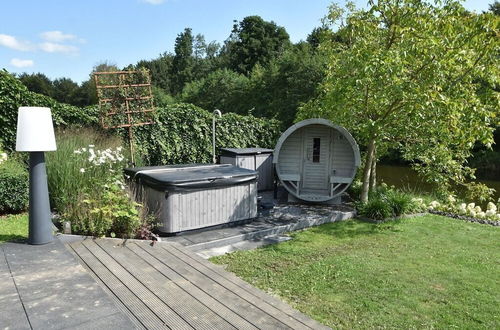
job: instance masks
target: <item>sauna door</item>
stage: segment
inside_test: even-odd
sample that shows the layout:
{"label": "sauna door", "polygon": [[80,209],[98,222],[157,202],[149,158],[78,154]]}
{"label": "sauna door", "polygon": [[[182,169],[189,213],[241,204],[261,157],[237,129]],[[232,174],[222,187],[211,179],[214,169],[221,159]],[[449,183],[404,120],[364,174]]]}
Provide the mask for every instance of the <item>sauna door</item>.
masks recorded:
{"label": "sauna door", "polygon": [[302,172],[302,193],[323,194],[328,194],[329,182],[329,175],[331,142],[332,140],[331,129],[322,125],[313,125],[308,127],[303,136],[303,155],[304,153]]}

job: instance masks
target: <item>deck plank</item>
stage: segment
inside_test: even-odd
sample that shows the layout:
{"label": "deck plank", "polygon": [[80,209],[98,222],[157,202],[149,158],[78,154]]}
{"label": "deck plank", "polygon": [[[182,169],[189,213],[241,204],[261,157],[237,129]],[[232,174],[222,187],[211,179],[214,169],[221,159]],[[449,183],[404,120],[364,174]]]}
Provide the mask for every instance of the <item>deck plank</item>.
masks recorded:
{"label": "deck plank", "polygon": [[84,263],[109,290],[145,328],[152,329],[170,328],[177,329],[322,329],[326,327],[295,310],[285,303],[252,286],[221,267],[210,263],[178,244],[162,242],[152,245],[145,241],[112,239],[88,239],[80,242],[69,243],[70,247]]}
{"label": "deck plank", "polygon": [[110,270],[113,274],[119,278],[124,285],[128,288],[150,309],[171,329],[193,329],[193,327],[191,326],[166,304],[134,277],[130,274],[128,270],[122,266],[108,254],[92,240],[87,240],[82,242],[83,245]]}
{"label": "deck plank", "polygon": [[117,298],[122,303],[128,308],[133,316],[147,329],[165,329],[164,322],[155,314],[127,287],[98,259],[81,243],[77,242],[70,245],[70,247],[93,273],[100,279]]}
{"label": "deck plank", "polygon": [[149,265],[169,279],[191,295],[195,299],[199,301],[212,310],[217,312],[222,317],[228,321],[232,325],[238,329],[245,329],[252,330],[258,328],[251,323],[252,320],[248,321],[244,318],[246,311],[237,309],[231,310],[221,303],[187,280],[174,270],[164,264],[138,245],[134,243],[132,244],[128,244],[128,248],[145,260]]}
{"label": "deck plank", "polygon": [[129,272],[133,276],[177,314],[194,328],[210,330],[215,329],[237,329],[183,290],[175,283],[153,268],[140,257],[127,247],[130,244],[116,244],[116,242],[105,240],[95,240],[96,244],[109,254],[112,258]]}
{"label": "deck plank", "polygon": [[[152,249],[148,249],[159,261],[179,271],[187,280],[196,285],[208,294],[225,304],[229,308],[236,308],[245,312],[248,318],[246,319],[251,319],[256,326],[268,329],[303,329],[308,327],[276,309],[272,306],[248,294],[231,283],[223,279],[215,279],[202,272],[197,268],[187,263],[185,257],[179,258],[174,250],[170,245],[160,244],[160,248]],[[147,246],[142,246],[147,249]]]}

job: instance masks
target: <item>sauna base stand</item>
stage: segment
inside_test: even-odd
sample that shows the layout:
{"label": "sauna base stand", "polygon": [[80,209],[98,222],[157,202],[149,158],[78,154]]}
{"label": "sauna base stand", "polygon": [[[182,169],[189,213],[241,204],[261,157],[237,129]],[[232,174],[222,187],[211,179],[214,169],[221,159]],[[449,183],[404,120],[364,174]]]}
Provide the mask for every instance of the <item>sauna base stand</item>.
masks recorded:
{"label": "sauna base stand", "polygon": [[291,203],[311,204],[333,205],[337,205],[341,204],[341,197],[339,196],[332,199],[328,201],[322,202],[312,202],[299,199],[294,196],[290,194],[288,194],[288,202]]}

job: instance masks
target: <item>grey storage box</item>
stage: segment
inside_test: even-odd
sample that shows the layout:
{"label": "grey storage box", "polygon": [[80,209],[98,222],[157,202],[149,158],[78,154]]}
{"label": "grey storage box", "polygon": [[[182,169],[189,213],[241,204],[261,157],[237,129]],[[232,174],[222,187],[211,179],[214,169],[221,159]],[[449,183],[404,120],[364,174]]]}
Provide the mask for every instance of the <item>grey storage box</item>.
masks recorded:
{"label": "grey storage box", "polygon": [[258,190],[271,190],[274,186],[274,177],[272,157],[273,157],[273,149],[257,148],[221,148],[220,164],[231,164],[239,167],[257,171],[259,176],[258,181]]}
{"label": "grey storage box", "polygon": [[166,233],[174,233],[254,218],[257,216],[257,172],[230,165],[195,165],[180,165],[130,168],[123,170],[136,194],[136,199],[147,206],[149,212],[159,219],[159,231]]}

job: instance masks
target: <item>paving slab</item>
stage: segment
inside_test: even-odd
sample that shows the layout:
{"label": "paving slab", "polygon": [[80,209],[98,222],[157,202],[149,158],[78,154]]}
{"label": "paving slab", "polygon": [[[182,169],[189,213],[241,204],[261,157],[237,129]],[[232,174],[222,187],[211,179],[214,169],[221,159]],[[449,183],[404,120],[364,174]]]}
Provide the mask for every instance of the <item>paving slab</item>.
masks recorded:
{"label": "paving slab", "polygon": [[238,250],[246,250],[283,241],[281,237],[287,233],[327,223],[350,219],[356,216],[355,210],[345,205],[312,205],[290,204],[276,204],[273,208],[260,211],[259,217],[252,221],[217,227],[207,228],[190,232],[181,233],[180,235],[162,238],[163,241],[178,243],[206,258],[223,254]]}
{"label": "paving slab", "polygon": [[25,243],[15,243],[11,242],[0,245],[0,312],[2,316],[0,320],[0,328],[17,329],[58,329],[103,327],[106,325],[119,324],[121,329],[134,329],[135,327],[127,316],[123,314],[110,298],[59,240],[55,239],[52,243],[41,245],[29,245]]}

